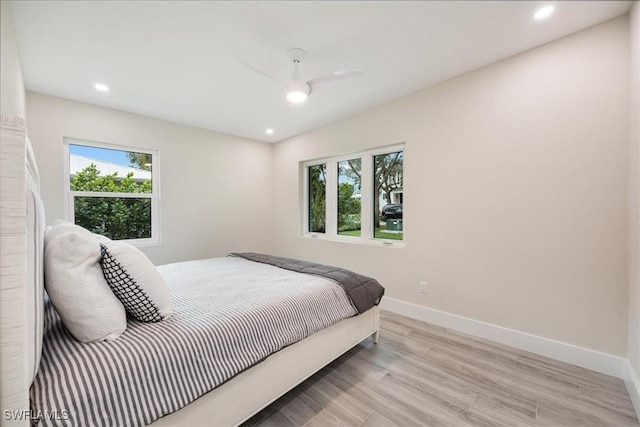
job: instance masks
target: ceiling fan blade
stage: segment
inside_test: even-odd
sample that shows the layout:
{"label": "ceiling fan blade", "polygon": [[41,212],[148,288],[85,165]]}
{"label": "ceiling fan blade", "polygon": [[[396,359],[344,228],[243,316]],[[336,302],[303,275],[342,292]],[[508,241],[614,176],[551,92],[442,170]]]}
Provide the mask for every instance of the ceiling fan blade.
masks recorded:
{"label": "ceiling fan blade", "polygon": [[247,62],[237,57],[237,61],[244,66],[254,72],[270,79],[274,80],[278,80],[277,78],[272,75],[253,66]]}
{"label": "ceiling fan blade", "polygon": [[307,82],[311,88],[312,92],[321,87],[332,83],[337,81],[344,80],[360,76],[364,74],[361,70],[341,70],[322,76],[313,79]]}

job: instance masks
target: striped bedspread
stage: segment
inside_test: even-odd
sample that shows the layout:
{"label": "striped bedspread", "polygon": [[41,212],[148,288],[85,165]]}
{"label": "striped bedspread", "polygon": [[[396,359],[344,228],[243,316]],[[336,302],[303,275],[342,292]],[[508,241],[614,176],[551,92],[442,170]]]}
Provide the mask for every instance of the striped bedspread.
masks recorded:
{"label": "striped bedspread", "polygon": [[30,392],[32,416],[43,414],[42,425],[125,426],[144,425],[183,407],[237,374],[283,348],[357,313],[341,287],[326,278],[297,273],[235,257],[226,257],[166,265],[158,268],[171,288],[174,315],[166,321],[148,324],[129,319],[127,331],[115,341],[85,344],[75,340],[64,327],[52,306],[46,308],[45,335],[41,365]]}

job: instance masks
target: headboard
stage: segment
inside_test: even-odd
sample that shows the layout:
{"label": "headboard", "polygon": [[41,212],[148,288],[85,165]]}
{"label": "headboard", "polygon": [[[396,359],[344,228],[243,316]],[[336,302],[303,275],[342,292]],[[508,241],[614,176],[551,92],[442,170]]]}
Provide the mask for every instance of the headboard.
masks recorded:
{"label": "headboard", "polygon": [[[43,210],[39,195],[40,180],[32,149],[27,138],[24,119],[2,115],[0,121],[0,329],[0,409],[17,411],[29,409],[29,388],[39,364],[42,341],[43,268],[42,258],[44,223]],[[25,419],[11,424],[29,424]]]}
{"label": "headboard", "polygon": [[27,312],[27,377],[31,385],[38,370],[42,350],[43,336],[44,288],[44,267],[43,263],[45,222],[44,207],[40,197],[40,179],[35,157],[30,141],[27,136],[25,140],[26,147],[25,154],[26,206],[27,270],[26,304]]}

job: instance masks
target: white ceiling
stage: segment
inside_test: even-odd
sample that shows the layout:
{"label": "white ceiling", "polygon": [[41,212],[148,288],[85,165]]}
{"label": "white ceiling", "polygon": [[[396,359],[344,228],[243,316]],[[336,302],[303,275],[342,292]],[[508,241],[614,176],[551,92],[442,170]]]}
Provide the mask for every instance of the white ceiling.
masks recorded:
{"label": "white ceiling", "polygon": [[[13,13],[26,88],[29,90],[269,142],[278,141],[396,98],[626,13],[632,4],[627,1],[434,1],[430,2],[262,1],[213,2],[201,1],[13,1]],[[285,51],[294,47],[304,48],[308,55],[300,67],[305,81],[337,70],[356,69],[365,72],[361,77],[337,82],[312,93],[305,104],[290,107],[285,100],[282,85],[247,68],[238,59],[286,80],[294,71]],[[555,13],[546,21],[535,21],[532,14],[545,4],[555,4]],[[111,87],[109,93],[98,93],[92,86],[99,81]],[[271,137],[265,133],[266,127],[276,130]]]}

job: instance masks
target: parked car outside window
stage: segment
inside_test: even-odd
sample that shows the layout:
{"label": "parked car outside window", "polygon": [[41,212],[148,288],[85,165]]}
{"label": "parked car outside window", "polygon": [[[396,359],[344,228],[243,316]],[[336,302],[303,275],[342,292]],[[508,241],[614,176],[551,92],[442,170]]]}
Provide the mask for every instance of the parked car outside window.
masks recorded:
{"label": "parked car outside window", "polygon": [[386,221],[389,219],[403,219],[403,209],[402,204],[387,204],[382,208],[381,213],[381,220]]}

